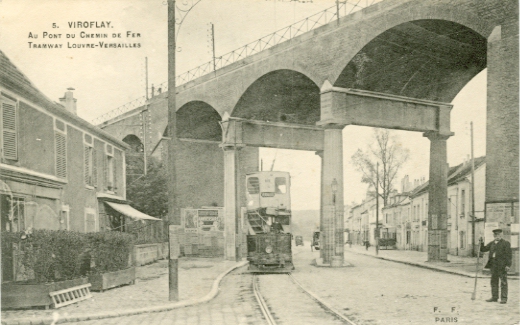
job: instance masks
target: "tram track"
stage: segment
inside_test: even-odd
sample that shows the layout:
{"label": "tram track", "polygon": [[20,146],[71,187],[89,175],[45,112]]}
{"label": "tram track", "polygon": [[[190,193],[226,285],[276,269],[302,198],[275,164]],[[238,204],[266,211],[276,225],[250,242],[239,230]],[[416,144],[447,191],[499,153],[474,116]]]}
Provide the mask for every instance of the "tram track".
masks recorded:
{"label": "tram track", "polygon": [[[302,286],[291,274],[265,274],[261,275],[253,274],[252,279],[252,284],[253,292],[261,311],[268,325],[283,324],[313,323],[326,324],[342,324],[357,325],[322,299]],[[263,282],[263,292],[261,291],[260,282]]]}
{"label": "tram track", "polygon": [[258,275],[254,274],[253,275],[252,279],[253,285],[253,292],[256,299],[259,305],[261,311],[265,318],[267,323],[270,325],[275,325],[277,324],[271,312],[260,291],[259,284],[259,280]]}

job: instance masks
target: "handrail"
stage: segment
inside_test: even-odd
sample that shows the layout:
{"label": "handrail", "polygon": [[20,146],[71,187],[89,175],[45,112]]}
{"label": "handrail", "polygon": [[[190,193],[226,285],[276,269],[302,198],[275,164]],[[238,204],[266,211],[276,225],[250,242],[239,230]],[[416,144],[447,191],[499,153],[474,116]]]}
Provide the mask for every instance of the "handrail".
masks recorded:
{"label": "handrail", "polygon": [[[382,0],[346,0],[306,18],[249,43],[239,48],[217,57],[215,66],[211,60],[205,63],[176,76],[176,85],[179,86],[209,73],[213,72],[215,68],[220,69],[279,44],[292,39],[305,33],[327,24],[365,8]],[[112,118],[145,104],[147,96],[143,96],[94,119],[92,123],[96,125],[100,124]],[[155,88],[161,88],[163,92],[168,91],[168,85],[166,81]]]}

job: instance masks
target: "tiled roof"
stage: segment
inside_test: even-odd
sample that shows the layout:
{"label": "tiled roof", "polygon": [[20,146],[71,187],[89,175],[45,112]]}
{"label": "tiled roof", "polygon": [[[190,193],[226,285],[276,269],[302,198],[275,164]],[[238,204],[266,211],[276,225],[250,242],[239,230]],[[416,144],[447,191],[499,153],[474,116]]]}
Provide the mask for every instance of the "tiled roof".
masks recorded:
{"label": "tiled roof", "polygon": [[45,109],[49,112],[61,118],[74,125],[87,130],[95,134],[124,148],[128,148],[127,144],[119,140],[110,134],[84,120],[76,115],[70,112],[62,106],[52,101],[37,89],[32,83],[9,59],[1,49],[0,52],[0,85],[10,91]]}
{"label": "tiled roof", "polygon": [[[471,163],[467,163],[458,165],[458,169],[452,173],[448,176],[448,185],[450,185],[456,183],[471,174]],[[476,169],[478,168],[485,163],[485,156],[483,156],[474,159],[474,168]]]}
{"label": "tiled roof", "polygon": [[[462,163],[450,168],[448,174],[448,186],[456,183],[468,176],[471,172],[471,163]],[[423,193],[428,192],[429,180],[413,190],[410,195],[410,197],[415,197]],[[477,169],[485,163],[485,156],[475,158],[474,164],[474,168]]]}

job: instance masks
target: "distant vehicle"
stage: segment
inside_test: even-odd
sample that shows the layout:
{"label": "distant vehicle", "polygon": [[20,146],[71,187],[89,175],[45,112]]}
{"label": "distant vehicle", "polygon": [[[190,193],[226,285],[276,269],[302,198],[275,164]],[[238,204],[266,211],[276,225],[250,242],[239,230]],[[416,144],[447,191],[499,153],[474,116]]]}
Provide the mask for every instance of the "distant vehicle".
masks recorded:
{"label": "distant vehicle", "polygon": [[304,245],[303,241],[303,237],[301,236],[296,236],[295,239],[295,245],[297,246],[302,245],[302,246]]}
{"label": "distant vehicle", "polygon": [[313,233],[311,244],[311,252],[313,249],[318,250],[320,249],[320,233],[321,232],[317,231]]}

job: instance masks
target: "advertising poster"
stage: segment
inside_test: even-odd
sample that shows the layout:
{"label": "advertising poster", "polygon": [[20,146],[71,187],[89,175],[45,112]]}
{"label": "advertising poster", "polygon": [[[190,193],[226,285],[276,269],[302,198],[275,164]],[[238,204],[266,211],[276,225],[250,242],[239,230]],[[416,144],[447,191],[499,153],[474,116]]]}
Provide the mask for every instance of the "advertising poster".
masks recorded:
{"label": "advertising poster", "polygon": [[[518,203],[485,203],[490,196],[512,202],[518,199],[518,193],[500,188],[518,188],[518,1],[481,0],[0,0],[0,219],[2,242],[1,324],[248,324],[375,324],[517,324],[520,319],[518,281],[510,278],[508,304],[488,303],[492,286],[480,260],[472,256],[471,193],[478,219],[475,233],[490,241],[494,227],[504,228],[518,264]],[[70,291],[75,300],[58,309],[50,297],[62,294],[61,280],[88,287],[89,251],[81,246],[76,254],[59,255],[73,246],[46,242],[39,259],[27,259],[17,247],[30,247],[48,230],[59,229],[69,236],[108,236],[109,221],[102,208],[109,203],[124,205],[123,210],[138,221],[140,237],[128,227],[117,227],[118,236],[132,235],[138,248],[128,257],[129,267],[138,258],[153,260],[151,264],[135,266],[135,279],[100,292]],[[274,178],[264,190],[246,185],[246,174],[277,171],[290,174],[283,191],[276,191]],[[380,249],[375,243],[380,224],[396,231],[384,232],[397,244]],[[42,282],[47,288],[43,298],[31,298],[39,292],[16,281]],[[178,263],[178,279],[169,283],[169,266]],[[168,291],[172,282],[179,287],[178,303]],[[171,260],[153,259],[169,247]],[[81,269],[82,275],[71,280],[68,271]],[[282,204],[278,192],[287,192],[291,198]],[[311,246],[314,232],[321,234],[319,243]],[[290,225],[274,226],[283,215]],[[301,236],[303,244],[296,246],[294,239]]]}
{"label": "advertising poster", "polygon": [[184,209],[184,228],[186,233],[197,233],[198,231],[198,210],[194,209]]}

